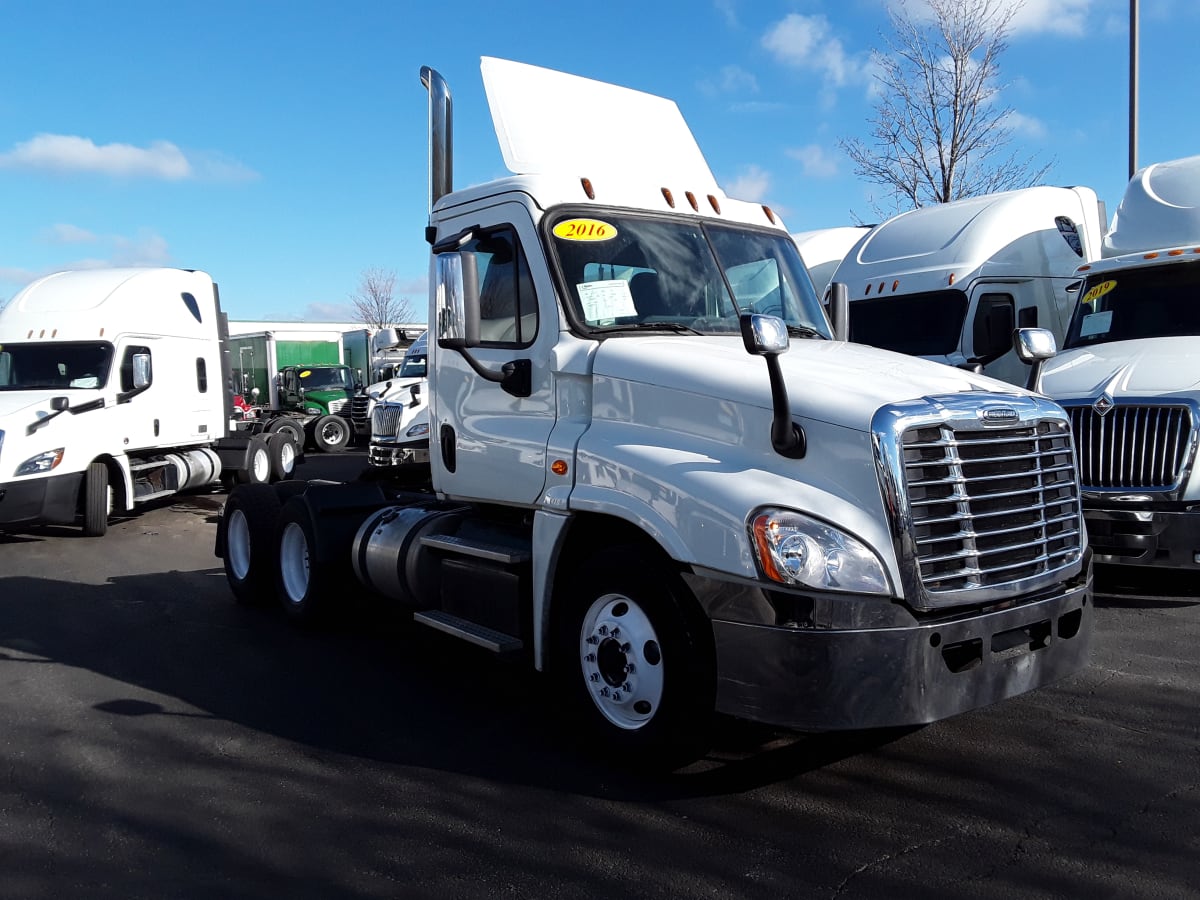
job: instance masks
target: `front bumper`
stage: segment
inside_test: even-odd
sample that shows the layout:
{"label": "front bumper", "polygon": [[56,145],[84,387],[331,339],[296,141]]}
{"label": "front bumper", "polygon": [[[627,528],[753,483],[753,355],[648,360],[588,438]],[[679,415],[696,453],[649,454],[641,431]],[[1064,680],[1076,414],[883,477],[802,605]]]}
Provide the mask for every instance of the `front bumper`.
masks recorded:
{"label": "front bumper", "polygon": [[826,731],[906,726],[929,723],[1028,692],[1079,671],[1088,663],[1093,627],[1092,580],[1089,566],[1076,582],[1043,599],[1012,608],[939,619],[929,623],[877,628],[811,629],[713,620],[718,664],[718,710],[731,715],[803,731]]}
{"label": "front bumper", "polygon": [[1200,569],[1200,510],[1122,509],[1089,507],[1085,501],[1084,514],[1095,561],[1101,563],[1180,569]]}
{"label": "front bumper", "polygon": [[83,475],[80,471],[44,477],[0,483],[0,530],[12,531],[48,524],[70,524],[75,521]]}
{"label": "front bumper", "polygon": [[368,458],[371,466],[384,467],[429,464],[430,460],[428,440],[404,444],[398,444],[374,442],[370,444]]}

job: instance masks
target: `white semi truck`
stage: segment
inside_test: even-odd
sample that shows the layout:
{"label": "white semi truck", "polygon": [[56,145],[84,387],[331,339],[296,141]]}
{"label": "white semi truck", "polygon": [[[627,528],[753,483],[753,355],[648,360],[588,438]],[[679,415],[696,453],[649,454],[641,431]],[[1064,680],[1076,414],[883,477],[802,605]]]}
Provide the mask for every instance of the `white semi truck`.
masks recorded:
{"label": "white semi truck", "polygon": [[311,485],[297,495],[262,486],[237,487],[223,508],[215,548],[239,603],[278,602],[291,618],[310,621],[345,597],[347,577],[433,628],[546,671],[567,712],[619,763],[675,765],[701,754],[717,711],[803,731],[924,724],[1038,688],[1085,666],[1092,632],[1091,577],[1068,422],[1060,406],[1018,387],[927,361],[836,340],[790,236],[770,207],[727,197],[717,184],[678,109],[671,100],[530,66],[485,57],[481,70],[509,178],[453,190],[448,90],[438,72],[422,69],[431,109],[429,424],[431,482],[422,490],[399,490],[382,481]]}
{"label": "white semi truck", "polygon": [[1064,406],[1071,417],[1078,454],[1087,528],[1098,560],[1108,563],[1200,569],[1200,470],[1196,457],[1200,436],[1200,304],[1200,155],[1146,166],[1131,179],[1103,243],[1103,258],[1079,268],[1078,302],[1061,353],[1043,366],[1037,386]]}
{"label": "white semi truck", "polygon": [[[428,332],[424,332],[410,347],[394,378],[379,386],[377,391],[368,392],[372,402],[370,410],[370,436],[368,452],[368,463],[378,471],[398,473],[412,466],[427,466],[429,461],[429,436],[427,354]],[[411,478],[411,474],[405,470],[403,478]]]}
{"label": "white semi truck", "polygon": [[849,339],[962,367],[981,367],[984,373],[1014,384],[1026,384],[1028,370],[1013,350],[1012,332],[1019,327],[1042,327],[1062,341],[1075,302],[1076,266],[1098,258],[1107,215],[1092,188],[1039,186],[934,205],[902,213],[872,228],[838,265],[831,279],[848,285],[850,304]]}
{"label": "white semi truck", "polygon": [[86,536],[104,535],[110,514],[131,512],[138,505],[183,491],[208,487],[229,479],[257,483],[291,478],[298,448],[286,435],[256,434],[254,424],[234,421],[225,323],[214,281],[204,272],[162,268],[75,271],[46,276],[25,287],[0,313],[0,530],[19,531],[41,525],[80,522]]}

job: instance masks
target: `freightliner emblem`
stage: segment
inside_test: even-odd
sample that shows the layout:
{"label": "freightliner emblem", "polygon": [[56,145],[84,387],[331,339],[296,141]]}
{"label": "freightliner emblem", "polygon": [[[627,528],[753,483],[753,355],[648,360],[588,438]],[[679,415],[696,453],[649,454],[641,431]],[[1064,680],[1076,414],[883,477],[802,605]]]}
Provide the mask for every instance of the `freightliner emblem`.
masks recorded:
{"label": "freightliner emblem", "polygon": [[990,407],[979,411],[979,417],[985,425],[998,425],[1009,424],[1017,421],[1019,417],[1017,412],[1014,408],[1008,407]]}
{"label": "freightliner emblem", "polygon": [[1105,394],[1103,394],[1094,402],[1092,407],[1097,414],[1102,417],[1110,411],[1114,405],[1112,398]]}

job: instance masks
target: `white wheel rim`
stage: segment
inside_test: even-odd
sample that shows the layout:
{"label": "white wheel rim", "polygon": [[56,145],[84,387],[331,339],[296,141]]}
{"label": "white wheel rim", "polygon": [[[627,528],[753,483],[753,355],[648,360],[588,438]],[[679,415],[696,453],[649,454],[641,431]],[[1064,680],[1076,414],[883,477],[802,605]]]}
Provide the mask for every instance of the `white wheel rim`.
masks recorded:
{"label": "white wheel rim", "polygon": [[283,440],[280,455],[280,460],[283,473],[288,474],[294,470],[296,455],[294,444],[289,440]]}
{"label": "white wheel rim", "polygon": [[602,715],[615,726],[627,730],[636,730],[648,723],[657,713],[662,701],[664,684],[661,646],[649,617],[641,607],[627,597],[619,594],[608,594],[599,598],[591,605],[583,619],[579,647],[582,673],[589,695]]}
{"label": "white wheel rim", "polygon": [[339,423],[329,422],[322,428],[322,437],[325,442],[329,444],[334,444],[339,443],[342,437],[342,427]]}
{"label": "white wheel rim", "polygon": [[252,461],[254,478],[257,483],[265,483],[269,481],[270,473],[270,458],[266,448],[262,448],[254,452]]}
{"label": "white wheel rim", "polygon": [[229,516],[226,525],[226,555],[233,575],[239,581],[245,580],[249,572],[251,561],[250,534],[248,522],[244,513],[239,509],[235,509]]}
{"label": "white wheel rim", "polygon": [[280,569],[286,598],[290,604],[298,604],[302,602],[307,592],[310,574],[309,563],[309,554],[306,536],[302,527],[293,521],[286,526],[281,537],[280,550]]}

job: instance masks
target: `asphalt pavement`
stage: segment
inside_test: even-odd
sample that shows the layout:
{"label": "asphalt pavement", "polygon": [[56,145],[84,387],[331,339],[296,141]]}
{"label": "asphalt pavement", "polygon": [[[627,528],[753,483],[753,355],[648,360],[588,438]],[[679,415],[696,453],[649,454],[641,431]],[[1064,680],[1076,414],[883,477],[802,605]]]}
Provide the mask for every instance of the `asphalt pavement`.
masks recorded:
{"label": "asphalt pavement", "polygon": [[[926,898],[1127,897],[1200,897],[1200,616],[1194,575],[1170,578],[1141,572],[1100,571],[1093,664],[1057,686],[920,729],[819,736],[794,735],[727,722],[710,757],[673,776],[645,777],[591,754],[568,732],[542,677],[411,622],[395,611],[366,607],[322,632],[292,628],[276,610],[237,607],[211,548],[222,494],[190,496],[114,523],[104,539],[86,539],[66,527],[0,538],[0,896],[5,898],[714,897]],[[348,481],[364,467],[361,451],[309,458],[300,475]]]}

